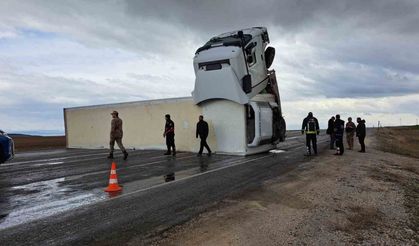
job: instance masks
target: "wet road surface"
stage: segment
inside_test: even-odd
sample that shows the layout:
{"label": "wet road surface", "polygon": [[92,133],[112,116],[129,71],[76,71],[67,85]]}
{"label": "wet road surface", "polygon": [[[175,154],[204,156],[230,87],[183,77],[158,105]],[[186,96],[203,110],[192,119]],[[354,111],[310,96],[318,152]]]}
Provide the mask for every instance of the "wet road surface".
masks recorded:
{"label": "wet road surface", "polygon": [[[116,155],[117,171],[119,182],[123,189],[120,194],[110,197],[104,190],[108,183],[111,160],[106,160],[107,150],[59,150],[18,154],[13,161],[0,165],[0,245],[79,245],[86,244],[113,245],[127,242],[134,236],[139,237],[158,232],[185,221],[202,212],[210,206],[228,196],[236,195],[248,189],[257,187],[264,181],[297,167],[303,161],[308,160],[304,155],[304,136],[292,136],[278,147],[283,150],[246,157],[219,155],[198,157],[193,153],[179,152],[176,157],[162,155],[163,151],[131,151],[128,160],[124,161],[121,155]],[[319,149],[326,147],[326,136],[319,136]]]}

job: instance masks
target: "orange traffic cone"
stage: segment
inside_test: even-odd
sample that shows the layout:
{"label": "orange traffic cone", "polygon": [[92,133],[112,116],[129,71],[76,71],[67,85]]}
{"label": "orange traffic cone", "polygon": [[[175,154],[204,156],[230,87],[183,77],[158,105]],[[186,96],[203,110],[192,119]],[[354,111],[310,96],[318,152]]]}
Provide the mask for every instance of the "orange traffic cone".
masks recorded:
{"label": "orange traffic cone", "polygon": [[109,183],[108,187],[104,190],[107,192],[116,192],[122,190],[122,189],[118,184],[117,176],[116,171],[116,166],[115,162],[112,162],[112,164],[110,174]]}

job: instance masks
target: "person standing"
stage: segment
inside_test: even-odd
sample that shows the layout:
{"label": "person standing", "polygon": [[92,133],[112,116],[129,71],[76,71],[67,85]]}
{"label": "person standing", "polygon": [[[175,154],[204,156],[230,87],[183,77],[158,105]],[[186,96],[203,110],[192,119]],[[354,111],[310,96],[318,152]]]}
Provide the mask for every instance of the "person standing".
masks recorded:
{"label": "person standing", "polygon": [[366,135],[366,131],[365,120],[361,120],[361,119],[359,116],[357,119],[358,126],[357,124],[356,131],[356,135],[358,138],[359,142],[361,146],[361,150],[359,152],[365,153],[365,142],[364,142]]}
{"label": "person standing", "polygon": [[317,155],[317,140],[316,135],[320,135],[318,134],[320,133],[318,120],[314,117],[312,112],[309,112],[308,115],[303,121],[301,130],[302,134],[306,133],[306,137],[307,155],[311,155],[311,150],[310,143],[312,144],[313,150],[315,155]]}
{"label": "person standing", "polygon": [[329,119],[328,123],[328,127],[326,132],[329,136],[330,134],[330,149],[334,149],[335,141],[334,127],[335,117],[333,116]]}
{"label": "person standing", "polygon": [[120,149],[123,153],[124,154],[124,158],[122,159],[126,160],[128,156],[128,154],[122,143],[123,131],[122,127],[123,123],[122,119],[119,118],[119,114],[116,110],[111,113],[112,117],[111,125],[110,138],[110,152],[108,156],[109,159],[113,159],[114,157],[113,155],[115,142],[117,143]]}
{"label": "person standing", "polygon": [[200,142],[200,149],[198,155],[198,156],[202,156],[203,149],[204,147],[206,148],[208,152],[208,156],[210,156],[212,152],[206,141],[207,137],[208,137],[209,129],[208,124],[204,119],[202,115],[200,115],[199,118],[196,129],[196,138],[200,137],[201,141]]}
{"label": "person standing", "polygon": [[347,143],[348,143],[348,149],[351,150],[353,149],[354,139],[354,138],[356,127],[351,117],[349,117],[345,127]]}
{"label": "person standing", "polygon": [[[176,151],[174,135],[175,137],[175,129],[174,122],[170,119],[170,115],[166,113],[165,118],[166,122],[165,125],[165,129],[163,135],[166,139],[167,151],[164,155],[168,155],[173,154],[173,156],[176,156]],[[173,149],[173,153],[172,151]]]}
{"label": "person standing", "polygon": [[345,123],[344,121],[340,119],[340,115],[338,113],[336,116],[336,119],[334,123],[334,131],[336,140],[337,152],[335,155],[343,155],[344,151],[343,138]]}

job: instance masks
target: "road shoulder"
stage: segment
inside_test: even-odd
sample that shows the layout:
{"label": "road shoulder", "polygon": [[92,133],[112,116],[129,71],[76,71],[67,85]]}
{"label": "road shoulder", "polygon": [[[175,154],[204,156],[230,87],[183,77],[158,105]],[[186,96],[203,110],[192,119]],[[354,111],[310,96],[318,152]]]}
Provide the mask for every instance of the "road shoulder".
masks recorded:
{"label": "road shoulder", "polygon": [[[344,156],[334,156],[332,151],[326,151],[319,156],[310,159],[294,170],[276,179],[265,182],[261,188],[246,192],[242,195],[224,200],[215,207],[187,223],[172,228],[153,241],[154,245],[258,245],[309,244],[325,245],[336,244],[373,244],[414,245],[419,242],[418,233],[419,176],[418,159],[406,157],[378,150],[374,142],[375,138],[371,138],[367,143],[369,148],[367,153],[359,153],[354,150],[347,150]],[[127,245],[135,245],[139,243],[134,240]]]}

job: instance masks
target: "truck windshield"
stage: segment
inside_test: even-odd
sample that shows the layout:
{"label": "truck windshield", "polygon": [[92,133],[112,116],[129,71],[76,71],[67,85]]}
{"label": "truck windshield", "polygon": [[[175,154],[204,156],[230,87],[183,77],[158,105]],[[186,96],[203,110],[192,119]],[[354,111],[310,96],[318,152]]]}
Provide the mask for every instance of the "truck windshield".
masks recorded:
{"label": "truck windshield", "polygon": [[[241,41],[237,34],[233,35],[224,37],[214,37],[209,40],[205,45],[199,48],[196,52],[197,54],[201,51],[209,49],[215,46],[236,46],[241,47]],[[245,45],[252,39],[252,35],[248,34],[244,34],[244,45]]]}

